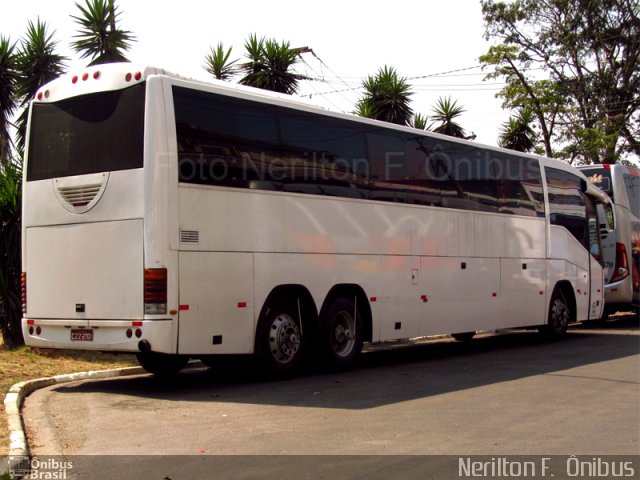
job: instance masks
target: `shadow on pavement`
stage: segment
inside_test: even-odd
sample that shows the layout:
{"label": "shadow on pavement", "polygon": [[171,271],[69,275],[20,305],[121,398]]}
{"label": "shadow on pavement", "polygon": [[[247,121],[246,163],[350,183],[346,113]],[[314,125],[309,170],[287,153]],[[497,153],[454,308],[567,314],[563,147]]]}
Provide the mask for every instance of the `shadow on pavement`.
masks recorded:
{"label": "shadow on pavement", "polygon": [[[545,341],[535,333],[521,331],[482,336],[464,344],[448,340],[436,340],[391,348],[384,345],[362,355],[359,367],[353,371],[341,373],[311,372],[299,378],[280,381],[268,381],[258,375],[251,358],[222,358],[217,368],[209,369],[196,364],[168,382],[149,375],[83,382],[55,387],[59,393],[101,393],[178,401],[205,402],[225,402],[347,409],[364,409],[535,376],[555,373],[587,365],[630,357],[640,353],[638,321],[635,317],[621,317],[603,324],[573,325],[563,341]],[[603,375],[602,382],[640,383],[640,365],[631,378],[615,379]]]}

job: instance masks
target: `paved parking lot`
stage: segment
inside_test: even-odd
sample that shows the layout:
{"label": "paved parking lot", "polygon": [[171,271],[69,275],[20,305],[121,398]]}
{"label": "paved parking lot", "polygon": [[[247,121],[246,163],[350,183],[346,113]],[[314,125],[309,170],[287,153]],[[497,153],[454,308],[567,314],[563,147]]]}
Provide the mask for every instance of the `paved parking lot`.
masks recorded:
{"label": "paved parking lot", "polygon": [[627,318],[599,328],[575,327],[562,342],[544,342],[533,331],[483,335],[466,344],[445,340],[430,341],[418,345],[378,349],[364,355],[359,369],[341,374],[316,372],[289,381],[271,382],[255,377],[249,368],[235,362],[222,366],[220,372],[197,367],[182,374],[170,385],[146,375],[63,385],[38,391],[28,398],[23,411],[33,453],[38,454],[121,454],[125,455],[164,454],[192,455],[211,454],[322,454],[333,455],[360,454],[544,454],[637,454],[640,450],[640,334],[637,319]]}

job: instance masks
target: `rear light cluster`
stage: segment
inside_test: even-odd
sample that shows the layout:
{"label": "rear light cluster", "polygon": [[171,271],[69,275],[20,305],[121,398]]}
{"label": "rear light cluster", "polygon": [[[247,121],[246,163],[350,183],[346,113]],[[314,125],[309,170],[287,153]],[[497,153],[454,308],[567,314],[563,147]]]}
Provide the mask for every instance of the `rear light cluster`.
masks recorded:
{"label": "rear light cluster", "polygon": [[616,282],[622,280],[628,276],[629,276],[629,267],[625,245],[622,243],[616,243],[616,254],[614,271],[610,281],[610,283]]}
{"label": "rear light cluster", "polygon": [[[135,330],[131,328],[130,328],[126,330],[126,337],[130,339],[135,334],[136,338],[141,338],[142,336],[142,332],[141,328],[136,328]],[[135,321],[131,323],[133,327],[141,327],[144,323],[140,321]]]}
{"label": "rear light cluster", "polygon": [[167,314],[167,270],[164,268],[150,268],[144,270],[144,310],[145,314]]}
{"label": "rear light cluster", "polygon": [[34,335],[34,333],[39,336],[42,332],[42,330],[40,326],[35,326],[35,321],[33,320],[27,320],[27,324],[29,325],[28,331],[30,335]]}
{"label": "rear light cluster", "polygon": [[27,313],[27,283],[26,272],[22,272],[21,275],[21,295],[22,313],[25,314]]}

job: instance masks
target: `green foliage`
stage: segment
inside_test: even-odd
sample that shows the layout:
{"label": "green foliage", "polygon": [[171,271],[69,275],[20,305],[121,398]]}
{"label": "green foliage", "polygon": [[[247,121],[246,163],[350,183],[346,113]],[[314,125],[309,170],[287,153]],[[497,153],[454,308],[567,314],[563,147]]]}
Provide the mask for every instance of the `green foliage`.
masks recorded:
{"label": "green foliage", "polygon": [[420,113],[416,113],[413,118],[410,124],[411,127],[421,130],[428,130],[428,118],[427,116]]}
{"label": "green foliage", "polygon": [[22,315],[20,274],[21,268],[21,197],[22,190],[21,169],[19,165],[11,162],[5,161],[0,172],[0,326],[5,344],[12,345],[18,345],[23,343],[20,320]]}
{"label": "green foliage", "polygon": [[80,33],[74,37],[80,39],[71,43],[76,52],[81,53],[81,58],[91,58],[90,65],[94,65],[115,62],[124,62],[128,61],[124,54],[130,47],[135,38],[129,31],[118,29],[116,25],[119,14],[113,0],[85,0],[85,7],[78,3],[74,4],[81,12],[81,16],[71,16],[81,27]]}
{"label": "green foliage", "polygon": [[430,128],[433,132],[464,139],[475,139],[475,134],[468,135],[462,126],[454,121],[467,110],[449,97],[444,98],[440,97],[437,101],[436,105],[433,110],[432,119],[440,123],[434,127]]}
{"label": "green foliage", "polygon": [[626,0],[564,0],[560,1],[516,0],[509,2],[483,0],[481,4],[485,23],[485,37],[496,42],[480,59],[484,66],[492,69],[486,78],[502,78],[507,83],[498,95],[502,98],[504,107],[516,109],[527,107],[533,111],[540,130],[540,139],[548,156],[555,156],[584,163],[611,163],[630,153],[640,155],[640,26],[638,2]]}
{"label": "green foliage", "polygon": [[238,60],[229,61],[232,49],[230,48],[225,50],[221,41],[215,48],[211,47],[211,51],[205,58],[205,69],[217,79],[226,81],[231,79],[235,74],[234,65]]}
{"label": "green foliage", "polygon": [[532,109],[528,107],[523,107],[515,117],[510,117],[508,121],[503,125],[498,143],[500,147],[522,152],[529,152],[535,149],[537,136],[536,132],[531,125],[535,120],[535,115]]}
{"label": "green foliage", "polygon": [[12,144],[9,131],[10,124],[10,120],[17,107],[16,92],[16,84],[18,77],[16,63],[15,42],[13,45],[8,38],[0,35],[0,158],[4,160],[9,160],[11,156]]}
{"label": "green foliage", "polygon": [[299,81],[307,78],[293,71],[294,66],[299,60],[299,50],[290,48],[290,43],[285,41],[280,43],[273,39],[258,38],[255,34],[251,34],[245,43],[246,55],[248,61],[239,67],[244,74],[239,83],[245,85],[281,93],[292,94],[297,93]]}
{"label": "green foliage", "polygon": [[54,52],[58,43],[53,39],[53,33],[49,34],[46,23],[38,19],[35,24],[29,21],[26,36],[22,39],[17,58],[16,66],[19,76],[16,83],[16,96],[19,100],[22,112],[17,121],[17,148],[21,153],[24,148],[27,117],[27,109],[29,101],[33,98],[40,87],[62,74],[65,67],[64,63],[66,58]]}
{"label": "green foliage", "polygon": [[356,114],[364,117],[371,118],[401,125],[411,125],[413,117],[413,111],[410,106],[410,97],[413,93],[405,77],[399,77],[394,68],[385,65],[373,76],[369,76],[363,81],[364,95],[356,105]]}

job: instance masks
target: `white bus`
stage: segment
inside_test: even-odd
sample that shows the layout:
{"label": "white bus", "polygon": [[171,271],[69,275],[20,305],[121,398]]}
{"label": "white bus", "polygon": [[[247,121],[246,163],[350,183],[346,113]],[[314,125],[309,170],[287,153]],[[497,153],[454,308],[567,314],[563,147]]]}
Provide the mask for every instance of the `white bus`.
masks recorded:
{"label": "white bus", "polygon": [[637,310],[640,305],[640,171],[636,168],[620,164],[603,164],[578,167],[589,179],[589,180],[609,195],[613,202],[613,215],[615,226],[614,232],[601,238],[604,263],[606,268],[605,285],[605,294],[606,306],[603,318],[619,311]]}
{"label": "white bus", "polygon": [[607,198],[578,171],[562,162],[507,151],[417,130],[323,110],[284,96],[221,82],[203,84],[157,69],[120,64],[98,66],[64,76],[41,88],[31,106],[24,182],[23,237],[23,331],[28,346],[136,352],[142,367],[163,375],[179,371],[190,357],[209,362],[222,354],[257,354],[266,368],[283,376],[299,371],[306,358],[320,356],[336,368],[353,366],[364,343],[446,334],[468,339],[477,331],[536,326],[552,335],[561,336],[571,321],[599,318],[603,307],[603,269],[599,262],[597,203]]}

